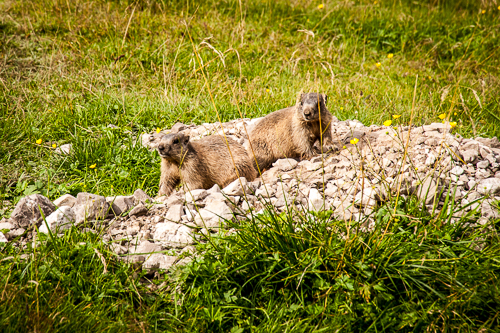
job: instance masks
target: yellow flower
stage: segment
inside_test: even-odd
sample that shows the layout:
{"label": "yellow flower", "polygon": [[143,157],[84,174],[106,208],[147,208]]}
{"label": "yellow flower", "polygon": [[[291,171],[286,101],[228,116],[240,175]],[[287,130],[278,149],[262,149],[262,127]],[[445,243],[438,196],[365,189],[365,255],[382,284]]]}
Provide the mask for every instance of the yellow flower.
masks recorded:
{"label": "yellow flower", "polygon": [[394,130],[398,130],[397,129],[396,125],[394,128],[393,126]]}
{"label": "yellow flower", "polygon": [[450,127],[453,128],[457,126],[457,122],[450,122]]}
{"label": "yellow flower", "polygon": [[393,53],[390,53],[386,56],[390,59],[393,58],[394,54],[393,56]]}
{"label": "yellow flower", "polygon": [[482,10],[481,13],[484,14],[486,13],[486,10]]}
{"label": "yellow flower", "polygon": [[343,110],[343,107],[340,107],[341,110]]}
{"label": "yellow flower", "polygon": [[343,149],[346,149],[346,146],[343,146]]}
{"label": "yellow flower", "polygon": [[375,6],[378,2],[379,1],[374,1]]}
{"label": "yellow flower", "polygon": [[350,139],[350,143],[354,145],[358,143],[359,141],[359,139],[355,138],[351,140]]}
{"label": "yellow flower", "polygon": [[266,88],[266,92],[270,92],[270,89]]}
{"label": "yellow flower", "polygon": [[377,62],[376,65],[376,67],[381,67],[381,63],[379,62]]}
{"label": "yellow flower", "polygon": [[93,164],[89,166],[90,169],[94,169],[96,166],[96,164]]}
{"label": "yellow flower", "polygon": [[439,118],[443,120],[446,116],[447,115],[443,113],[437,116],[439,117]]}
{"label": "yellow flower", "polygon": [[54,148],[54,150],[57,146],[58,145],[54,143],[53,145],[52,143],[52,148]]}
{"label": "yellow flower", "polygon": [[42,139],[37,139],[36,142],[36,144],[40,145],[42,143]]}
{"label": "yellow flower", "polygon": [[457,116],[457,112],[454,112],[454,115]]}
{"label": "yellow flower", "polygon": [[387,126],[391,126],[392,122],[391,120],[387,120],[383,122],[383,125],[389,127]]}
{"label": "yellow flower", "polygon": [[417,167],[414,169],[418,171],[418,167]]}
{"label": "yellow flower", "polygon": [[156,133],[160,133],[161,130],[158,126],[156,129]]}
{"label": "yellow flower", "polygon": [[392,115],[393,119],[397,119],[402,116],[400,115]]}
{"label": "yellow flower", "polygon": [[321,9],[325,6],[323,4],[319,4],[317,8],[320,9]]}
{"label": "yellow flower", "polygon": [[498,6],[497,9],[500,10],[500,6]]}

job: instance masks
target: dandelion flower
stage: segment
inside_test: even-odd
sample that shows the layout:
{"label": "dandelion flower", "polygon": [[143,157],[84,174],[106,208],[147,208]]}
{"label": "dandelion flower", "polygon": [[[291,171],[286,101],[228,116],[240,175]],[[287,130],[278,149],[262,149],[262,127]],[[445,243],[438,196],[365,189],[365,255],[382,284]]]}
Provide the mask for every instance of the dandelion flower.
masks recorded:
{"label": "dandelion flower", "polygon": [[392,122],[391,120],[387,120],[383,122],[383,125],[389,127],[387,126],[391,126]]}
{"label": "dandelion flower", "polygon": [[268,88],[266,88],[266,92],[270,92],[270,89]]}
{"label": "dandelion flower", "polygon": [[376,65],[376,67],[381,67],[381,63],[379,62],[377,62]]}
{"label": "dandelion flower", "polygon": [[36,142],[36,144],[40,145],[42,143],[42,139],[37,139]]}
{"label": "dandelion flower", "polygon": [[90,165],[89,167],[90,169],[94,169],[96,166],[95,162],[94,164]]}
{"label": "dandelion flower", "polygon": [[454,115],[457,116],[457,112],[454,112]]}
{"label": "dandelion flower", "polygon": [[481,13],[484,14],[486,13],[486,10],[482,10]]}
{"label": "dandelion flower", "polygon": [[500,10],[500,6],[498,6],[497,9]]}
{"label": "dandelion flower", "polygon": [[161,130],[158,126],[156,129],[156,133],[160,133]]}
{"label": "dandelion flower", "polygon": [[350,143],[354,145],[358,143],[359,141],[359,139],[355,138],[351,140],[350,139]]}
{"label": "dandelion flower", "polygon": [[52,143],[52,148],[54,148],[54,150],[57,146],[58,145],[54,143],[53,145]]}
{"label": "dandelion flower", "polygon": [[418,171],[418,167],[417,167],[414,169]]}
{"label": "dandelion flower", "polygon": [[343,107],[340,107],[340,110],[343,110]]}
{"label": "dandelion flower", "polygon": [[394,54],[393,56],[393,53],[390,53],[386,56],[390,59],[393,58]]}
{"label": "dandelion flower", "polygon": [[447,114],[443,113],[437,116],[439,117],[439,118],[443,120],[446,116],[446,115]]}
{"label": "dandelion flower", "polygon": [[317,8],[320,9],[321,9],[325,6],[323,4],[319,4]]}
{"label": "dandelion flower", "polygon": [[392,115],[393,119],[397,119],[402,116],[400,115]]}
{"label": "dandelion flower", "polygon": [[453,128],[457,126],[457,122],[450,122],[450,124],[449,124],[451,128]]}

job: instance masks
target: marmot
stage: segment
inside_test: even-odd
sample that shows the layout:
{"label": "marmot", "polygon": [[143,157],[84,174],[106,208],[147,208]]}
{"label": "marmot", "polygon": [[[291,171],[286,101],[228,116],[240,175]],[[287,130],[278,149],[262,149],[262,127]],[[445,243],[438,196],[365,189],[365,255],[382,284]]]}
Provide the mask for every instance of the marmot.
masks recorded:
{"label": "marmot", "polygon": [[[232,155],[232,159],[223,136],[216,135],[209,136],[197,141],[190,142],[190,137],[181,132],[163,136],[158,146],[158,152],[162,159],[161,166],[161,175],[158,195],[169,195],[182,180],[189,190],[200,189],[208,189],[216,184],[223,188],[240,177],[244,177],[249,181],[253,181],[257,176],[257,172],[253,165],[250,157],[244,147],[230,138],[226,138]],[[238,172],[236,174],[233,159]]]}
{"label": "marmot", "polygon": [[[333,146],[331,130],[331,122],[337,120],[326,108],[327,95],[316,93],[301,94],[298,104],[295,106],[279,110],[267,115],[256,124],[254,128],[250,130],[249,137],[251,148],[247,146],[249,154],[255,153],[258,165],[261,171],[270,167],[272,163],[281,158],[310,158],[315,154],[314,143],[319,139],[322,131],[322,142],[325,147]],[[321,114],[321,132],[320,129],[320,112]]]}

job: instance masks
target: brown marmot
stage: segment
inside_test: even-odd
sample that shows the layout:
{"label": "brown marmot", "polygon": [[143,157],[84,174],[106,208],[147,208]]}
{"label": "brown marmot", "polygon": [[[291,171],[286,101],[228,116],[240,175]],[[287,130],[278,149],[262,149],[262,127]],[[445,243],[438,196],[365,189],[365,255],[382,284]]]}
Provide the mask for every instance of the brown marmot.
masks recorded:
{"label": "brown marmot", "polygon": [[[200,189],[208,189],[216,184],[223,188],[239,177],[244,177],[249,181],[253,181],[257,176],[257,172],[247,152],[241,144],[227,137],[230,153],[224,137],[217,135],[208,136],[196,141],[190,141],[190,136],[181,133],[163,135],[157,149],[162,159],[161,166],[161,175],[158,195],[169,195],[182,180],[189,190]],[[235,173],[235,165],[237,170]]]}
{"label": "brown marmot", "polygon": [[[250,155],[252,152],[252,148],[258,163],[258,167],[262,171],[270,167],[272,163],[281,158],[310,158],[315,154],[314,145],[323,131],[322,142],[324,147],[329,147],[333,146],[331,130],[331,122],[336,121],[336,117],[331,114],[326,107],[327,96],[325,94],[313,93],[301,94],[297,105],[276,111],[266,116],[256,124],[254,128],[250,130],[249,136],[251,147],[247,146]],[[321,132],[320,129],[320,114],[321,116]]]}

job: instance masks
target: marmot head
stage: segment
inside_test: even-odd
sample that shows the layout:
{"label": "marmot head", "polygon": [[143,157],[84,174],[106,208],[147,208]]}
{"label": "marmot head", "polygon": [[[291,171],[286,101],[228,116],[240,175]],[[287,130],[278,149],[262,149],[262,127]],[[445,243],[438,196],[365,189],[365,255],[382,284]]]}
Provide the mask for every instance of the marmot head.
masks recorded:
{"label": "marmot head", "polygon": [[319,110],[323,111],[326,110],[327,95],[313,92],[311,93],[305,93],[301,94],[300,98],[298,103],[297,110],[300,116],[306,121],[313,121],[319,119]]}
{"label": "marmot head", "polygon": [[188,146],[190,137],[180,132],[181,133],[168,134],[162,137],[157,149],[160,156],[163,158],[175,161],[175,162],[180,163],[184,158],[188,150]]}

